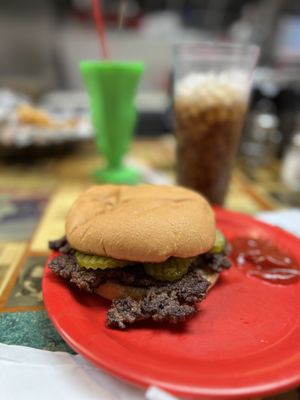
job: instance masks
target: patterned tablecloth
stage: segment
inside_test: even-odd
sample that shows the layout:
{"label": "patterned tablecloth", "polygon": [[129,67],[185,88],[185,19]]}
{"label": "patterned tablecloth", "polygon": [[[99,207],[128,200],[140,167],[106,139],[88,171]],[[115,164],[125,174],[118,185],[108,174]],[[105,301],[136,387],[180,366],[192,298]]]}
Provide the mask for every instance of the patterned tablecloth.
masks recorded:
{"label": "patterned tablecloth", "polygon": [[[41,279],[45,262],[49,253],[47,246],[48,240],[60,237],[64,232],[64,221],[67,210],[80,192],[91,184],[90,171],[103,162],[88,143],[76,152],[69,155],[35,161],[31,160],[21,164],[0,164],[0,342],[8,344],[20,344],[42,349],[72,351],[59,336],[50,322],[44,309],[41,287]],[[273,200],[263,188],[247,179],[242,173],[236,170],[233,177],[226,203],[226,208],[252,214],[260,211],[278,208],[280,204]],[[133,145],[131,155],[140,162],[167,176],[172,176],[175,162],[173,142],[168,137],[155,141],[140,140]],[[296,399],[296,392],[289,392],[284,399]]]}

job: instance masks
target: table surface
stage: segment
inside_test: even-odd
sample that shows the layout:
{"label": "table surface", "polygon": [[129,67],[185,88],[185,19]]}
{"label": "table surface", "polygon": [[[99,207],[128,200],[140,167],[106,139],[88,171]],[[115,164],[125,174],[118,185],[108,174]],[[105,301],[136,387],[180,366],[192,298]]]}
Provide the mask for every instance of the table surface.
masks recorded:
{"label": "table surface", "polygon": [[[49,253],[47,246],[48,240],[55,239],[64,234],[64,220],[69,207],[80,192],[93,183],[90,176],[91,171],[103,163],[92,144],[84,144],[70,154],[45,158],[39,161],[31,159],[24,163],[0,164],[0,343],[24,345],[42,349],[53,350],[72,351],[54,329],[44,309],[41,287],[41,279],[45,262]],[[282,204],[268,193],[263,186],[245,176],[240,169],[235,169],[225,205],[228,209],[253,214],[262,211],[280,208]],[[141,140],[134,143],[131,152],[133,158],[158,172],[169,176],[173,175],[175,161],[173,141],[168,137],[155,140]],[[282,399],[300,399],[296,390],[283,395]]]}

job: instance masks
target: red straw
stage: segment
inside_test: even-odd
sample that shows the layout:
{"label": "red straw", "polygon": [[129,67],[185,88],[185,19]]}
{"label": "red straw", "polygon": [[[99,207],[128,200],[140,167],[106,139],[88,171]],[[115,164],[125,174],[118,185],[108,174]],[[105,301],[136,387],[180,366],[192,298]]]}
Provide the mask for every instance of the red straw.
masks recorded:
{"label": "red straw", "polygon": [[102,13],[101,4],[101,0],[92,0],[93,12],[94,18],[99,36],[100,44],[100,48],[102,55],[104,59],[108,59],[109,58],[108,53],[107,46],[106,48],[105,28],[104,21]]}

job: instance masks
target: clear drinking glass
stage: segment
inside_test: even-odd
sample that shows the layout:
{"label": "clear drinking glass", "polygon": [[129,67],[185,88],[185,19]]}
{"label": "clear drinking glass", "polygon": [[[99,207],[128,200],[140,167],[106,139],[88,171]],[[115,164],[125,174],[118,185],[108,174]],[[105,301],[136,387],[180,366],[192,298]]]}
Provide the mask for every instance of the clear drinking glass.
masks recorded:
{"label": "clear drinking glass", "polygon": [[250,93],[253,73],[258,58],[259,50],[256,46],[244,46],[232,44],[208,43],[186,44],[177,45],[175,49],[175,70],[174,105],[176,122],[178,183],[198,191],[204,195],[211,203],[222,204],[227,191],[231,171],[235,158]]}

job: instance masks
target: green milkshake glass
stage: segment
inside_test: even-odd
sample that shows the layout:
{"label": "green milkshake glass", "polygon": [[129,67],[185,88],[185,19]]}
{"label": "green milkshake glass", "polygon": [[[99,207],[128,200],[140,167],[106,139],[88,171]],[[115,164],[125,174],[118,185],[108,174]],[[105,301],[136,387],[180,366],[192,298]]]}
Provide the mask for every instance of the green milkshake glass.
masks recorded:
{"label": "green milkshake glass", "polygon": [[123,158],[129,148],[132,138],[137,115],[134,103],[137,87],[144,69],[144,64],[140,62],[104,61],[82,61],[80,64],[80,71],[90,98],[90,108],[92,121],[95,131],[95,139],[98,150],[106,157],[107,165],[102,169],[97,169],[93,174],[93,178],[98,182],[108,182],[118,184],[134,184],[139,182],[139,174],[137,170],[123,164]]}

